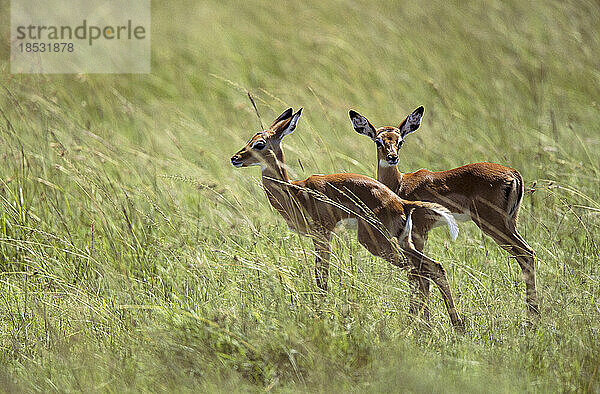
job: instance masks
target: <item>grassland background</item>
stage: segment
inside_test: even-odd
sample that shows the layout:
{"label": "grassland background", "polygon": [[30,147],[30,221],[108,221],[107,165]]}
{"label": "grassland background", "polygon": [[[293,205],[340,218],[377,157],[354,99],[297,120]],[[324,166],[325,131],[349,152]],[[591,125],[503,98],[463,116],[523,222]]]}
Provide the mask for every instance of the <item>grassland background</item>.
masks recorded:
{"label": "grassland background", "polygon": [[[235,390],[355,390],[457,392],[600,391],[600,227],[600,4],[596,1],[379,2],[363,1],[155,1],[152,6],[152,75],[10,75],[8,61],[9,1],[1,0],[0,98],[0,387],[7,391]],[[525,328],[524,290],[518,265],[472,224],[462,225],[458,241],[452,242],[443,228],[433,232],[426,252],[446,265],[460,310],[469,322],[465,336],[453,334],[436,289],[432,301],[432,329],[426,332],[407,315],[409,291],[404,273],[362,250],[351,232],[342,232],[335,238],[329,293],[323,301],[314,291],[310,240],[293,235],[269,205],[258,183],[259,170],[231,168],[228,159],[260,126],[245,91],[252,91],[265,124],[289,106],[306,108],[297,130],[284,141],[288,162],[298,179],[314,173],[349,172],[375,175],[375,146],[352,130],[346,111],[354,107],[377,125],[396,124],[418,104],[426,107],[423,125],[402,147],[399,168],[409,172],[425,167],[440,170],[471,162],[493,161],[517,168],[537,191],[525,195],[519,229],[537,253],[542,318],[536,331]]]}

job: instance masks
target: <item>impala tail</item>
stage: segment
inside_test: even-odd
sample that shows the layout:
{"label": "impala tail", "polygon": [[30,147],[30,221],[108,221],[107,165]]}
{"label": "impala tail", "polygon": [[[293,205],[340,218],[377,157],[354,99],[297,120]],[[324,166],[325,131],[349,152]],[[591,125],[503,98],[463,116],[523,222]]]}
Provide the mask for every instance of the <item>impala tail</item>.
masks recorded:
{"label": "impala tail", "polygon": [[448,226],[448,227],[452,240],[456,240],[459,232],[459,229],[456,221],[449,210],[440,204],[430,202],[418,201],[404,201],[403,204],[407,212],[407,218],[405,228],[403,231],[403,235],[410,234],[410,228],[412,228],[412,216],[417,213],[423,213],[428,216],[434,221],[444,220]]}
{"label": "impala tail", "polygon": [[510,219],[516,219],[523,197],[524,191],[523,181],[521,176],[518,171],[513,171],[514,179],[510,186],[507,189],[508,210],[507,214]]}

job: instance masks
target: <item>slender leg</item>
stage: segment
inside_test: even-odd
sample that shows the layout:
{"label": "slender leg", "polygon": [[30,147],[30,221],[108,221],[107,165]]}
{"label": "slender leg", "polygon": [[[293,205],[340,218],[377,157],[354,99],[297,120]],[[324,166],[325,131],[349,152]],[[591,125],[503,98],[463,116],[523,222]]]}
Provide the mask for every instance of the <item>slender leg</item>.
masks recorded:
{"label": "slender leg", "polygon": [[497,220],[494,218],[478,218],[474,221],[482,230],[486,234],[490,236],[498,245],[504,249],[514,257],[520,265],[524,282],[526,286],[526,296],[527,318],[528,323],[532,325],[539,319],[539,308],[537,296],[535,268],[536,262],[536,257],[535,252],[520,235],[516,229],[516,223],[511,221]]}
{"label": "slender leg", "polygon": [[[412,269],[409,273],[409,278],[413,291],[410,308],[410,313],[417,316],[421,311],[423,314],[423,318],[425,321],[429,321],[429,307],[430,285],[430,281],[422,272],[422,261],[420,256],[413,261],[413,266],[417,269]],[[424,249],[427,238],[427,232],[424,236],[415,232],[413,234],[413,242],[416,250],[422,253]]]}
{"label": "slender leg", "polygon": [[503,248],[508,251],[511,255],[515,257],[521,268],[522,276],[526,286],[526,296],[527,318],[527,322],[531,325],[535,324],[538,319],[540,314],[537,296],[535,267],[536,263],[536,258],[534,250],[527,244],[519,234],[515,231],[507,236],[495,237],[494,240]]}
{"label": "slender leg", "polygon": [[452,324],[456,331],[463,333],[465,330],[465,325],[457,313],[452,294],[446,275],[445,269],[443,267],[440,263],[435,261],[419,252],[414,247],[411,249],[405,249],[406,253],[415,257],[420,256],[423,264],[422,271],[424,273],[437,285],[440,290]]}
{"label": "slender leg", "polygon": [[[402,240],[402,246],[398,245],[397,241],[394,237],[391,241],[369,230],[366,225],[359,224],[358,237],[361,244],[374,255],[381,257],[396,266],[416,270],[416,267],[412,266],[413,262],[421,260],[423,263],[422,272],[440,288],[451,322],[456,331],[464,333],[465,327],[456,310],[451,291],[443,267],[438,263],[416,250],[410,239],[406,239]],[[409,263],[407,267],[402,251]],[[394,241],[396,245],[392,244]]]}
{"label": "slender leg", "polygon": [[527,315],[529,323],[535,323],[535,321],[539,319],[540,311],[537,297],[535,268],[536,264],[536,256],[534,251],[516,231],[514,235],[515,242],[513,250],[516,248],[520,255],[518,260],[522,270],[523,278],[526,284],[526,293]]}
{"label": "slender leg", "polygon": [[327,288],[329,268],[329,262],[331,251],[331,233],[324,231],[312,236],[316,254],[315,269],[315,277],[317,286],[324,292],[326,292]]}

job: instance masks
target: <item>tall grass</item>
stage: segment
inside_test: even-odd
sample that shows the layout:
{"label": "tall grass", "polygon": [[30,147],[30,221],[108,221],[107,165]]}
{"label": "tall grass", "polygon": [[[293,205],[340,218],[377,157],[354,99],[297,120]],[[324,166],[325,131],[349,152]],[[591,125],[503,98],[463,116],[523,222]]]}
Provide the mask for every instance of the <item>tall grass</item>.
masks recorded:
{"label": "tall grass", "polygon": [[[152,4],[152,75],[10,75],[7,62],[0,62],[0,384],[9,391],[165,391],[230,390],[483,391],[600,391],[600,250],[598,245],[600,201],[600,72],[600,6],[595,2],[520,2],[516,1],[401,3],[395,1],[215,2],[182,1]],[[314,173],[351,172],[375,175],[375,147],[352,130],[346,111],[354,107],[379,125],[399,123],[418,104],[426,107],[422,128],[408,139],[401,152],[401,170],[444,169],[470,162],[492,161],[518,168],[530,188],[521,210],[520,231],[537,252],[542,318],[537,330],[525,328],[524,290],[518,265],[472,224],[463,225],[457,242],[451,242],[444,229],[432,232],[427,252],[446,266],[461,313],[467,317],[468,331],[463,337],[453,334],[437,292],[432,299],[432,330],[425,330],[407,314],[410,293],[404,273],[362,250],[350,231],[335,236],[329,292],[324,299],[315,294],[311,241],[291,233],[263,196],[256,169],[233,169],[227,160],[260,126],[246,92],[251,91],[265,124],[289,106],[306,108],[296,132],[283,142],[288,161],[298,179]],[[3,20],[8,24],[7,0],[3,0]],[[8,60],[7,39],[0,52]]]}

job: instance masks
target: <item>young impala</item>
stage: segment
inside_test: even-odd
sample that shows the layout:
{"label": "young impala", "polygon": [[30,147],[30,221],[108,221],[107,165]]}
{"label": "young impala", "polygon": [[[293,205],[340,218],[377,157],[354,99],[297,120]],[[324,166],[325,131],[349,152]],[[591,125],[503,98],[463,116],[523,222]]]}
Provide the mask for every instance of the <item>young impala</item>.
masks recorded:
{"label": "young impala", "polygon": [[[448,210],[439,204],[414,201],[404,201],[382,184],[368,177],[354,174],[313,175],[305,180],[293,181],[289,179],[280,145],[283,137],[293,132],[301,114],[301,109],[295,113],[290,108],[277,118],[268,130],[256,133],[245,146],[230,159],[234,167],[260,166],[262,170],[262,184],[270,203],[282,216],[292,229],[313,239],[316,255],[315,275],[317,284],[324,292],[327,288],[327,283],[332,232],[340,221],[355,219],[358,226],[358,241],[373,255],[381,257],[395,265],[407,269],[413,285],[418,281],[423,281],[422,275],[430,279],[439,287],[452,323],[457,330],[464,330],[464,325],[456,312],[450,288],[443,267],[414,248],[411,239],[411,220],[416,219],[423,222],[436,222],[444,219],[455,237],[457,229],[456,223]],[[416,268],[409,263],[418,257],[423,263],[423,273],[416,275]],[[403,254],[414,257],[405,260]]]}
{"label": "young impala", "polygon": [[[377,129],[363,116],[352,110],[348,112],[354,128],[358,133],[368,136],[376,143],[378,164],[377,179],[395,192],[403,199],[435,202],[443,205],[449,209],[457,220],[466,221],[470,219],[499,245],[515,257],[521,268],[526,289],[527,318],[531,323],[539,314],[535,278],[535,253],[517,231],[517,218],[524,191],[522,178],[517,170],[492,163],[478,163],[466,165],[446,171],[434,172],[422,169],[412,173],[403,173],[398,170],[398,151],[402,145],[406,136],[419,128],[424,109],[422,106],[413,111],[398,127],[382,127]],[[439,223],[421,222],[415,216],[413,227],[413,241],[417,250],[422,251],[427,240],[428,232]],[[425,313],[429,289],[429,283],[424,280],[422,292]]]}

